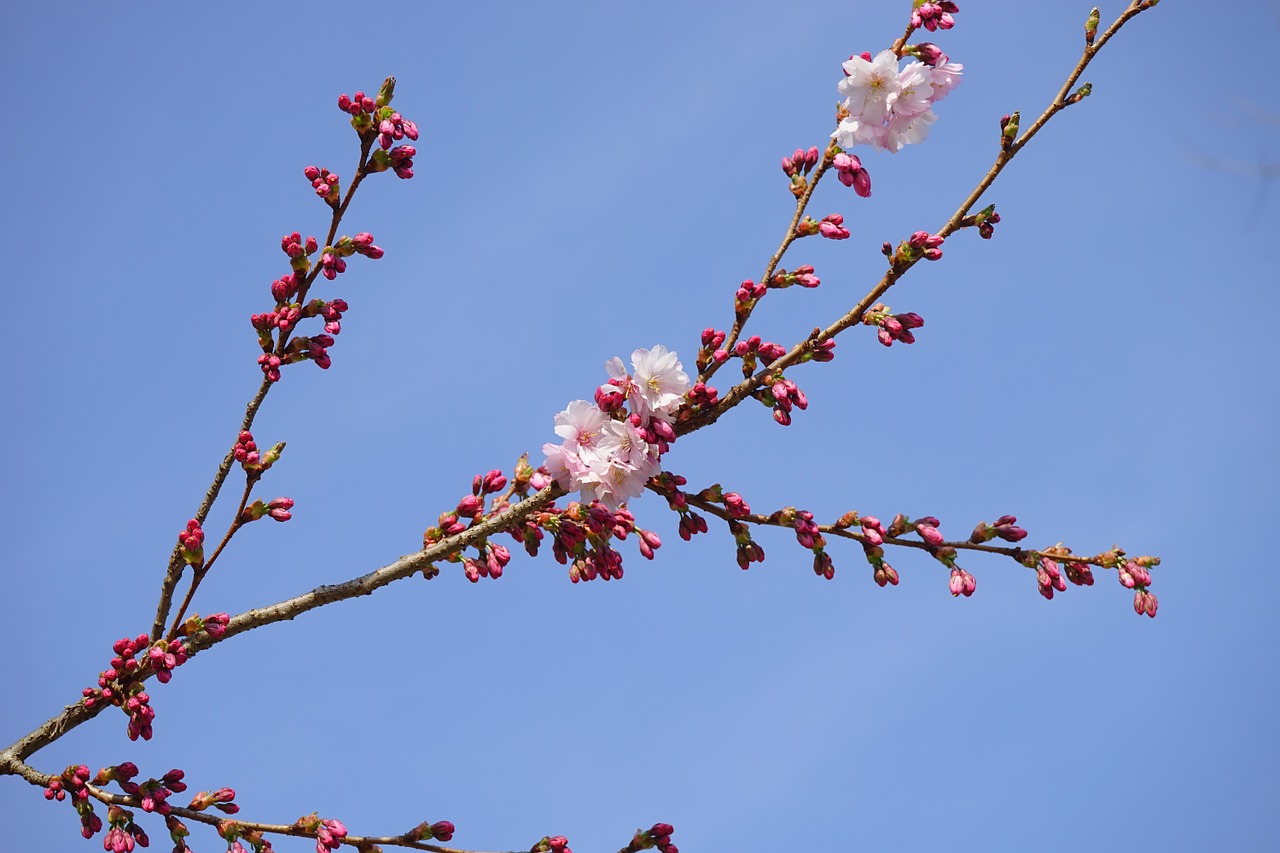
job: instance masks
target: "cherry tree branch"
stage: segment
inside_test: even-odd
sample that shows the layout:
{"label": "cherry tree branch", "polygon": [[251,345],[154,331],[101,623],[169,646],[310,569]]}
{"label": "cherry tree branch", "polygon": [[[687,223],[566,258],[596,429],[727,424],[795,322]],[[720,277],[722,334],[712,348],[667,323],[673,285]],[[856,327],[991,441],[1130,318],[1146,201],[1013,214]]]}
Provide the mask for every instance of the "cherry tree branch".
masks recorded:
{"label": "cherry tree branch", "polygon": [[[158,640],[163,634],[173,602],[173,597],[185,567],[179,544],[174,546],[163,581],[150,634],[152,640]],[[369,155],[377,134],[364,134],[361,139],[360,155],[356,172],[341,202],[334,206],[325,245],[332,245],[340,225],[359,186],[368,173]],[[233,448],[227,452],[217,469],[213,480],[193,517],[203,526],[235,461]],[[246,412],[236,434],[251,430],[257,414],[274,382],[264,376],[259,388],[246,407]],[[298,288],[298,302],[304,302],[308,291],[321,271],[321,265],[315,264]],[[283,355],[292,332],[285,330],[280,335],[275,351],[277,355]]]}
{"label": "cherry tree branch", "polygon": [[[807,353],[813,352],[819,344],[862,322],[867,312],[920,258],[894,259],[880,281],[848,312],[824,329],[817,329],[804,341],[797,344],[787,353],[720,395],[719,401],[676,425],[677,435],[684,435],[711,425],[771,378],[799,361]],[[1048,121],[1072,103],[1068,94],[1101,48],[1132,18],[1155,5],[1151,0],[1133,0],[1111,26],[1091,44],[1087,44],[1076,65],[1053,100],[1034,123],[1018,138],[998,153],[991,167],[956,211],[935,234],[944,238],[969,225],[966,219],[972,209],[1012,160]],[[806,203],[821,175],[819,170],[813,178],[802,202]],[[790,242],[785,241],[776,257],[778,261]]]}
{"label": "cherry tree branch", "polygon": [[[500,531],[512,527],[565,493],[553,485],[422,551],[401,558],[364,575],[337,584],[318,587],[310,592],[233,617],[224,634],[216,641],[206,633],[197,634],[186,644],[191,655],[238,634],[269,624],[292,619],[312,609],[374,592],[393,581],[403,579]],[[712,424],[777,373],[797,362],[806,352],[861,321],[870,307],[920,259],[910,259],[892,264],[879,283],[847,313],[721,396],[719,402],[676,424],[677,435],[687,435]],[[944,236],[962,228],[968,212],[1036,132],[1067,105],[1065,96],[1100,49],[1126,22],[1150,6],[1150,2],[1135,0],[1114,23],[1086,49],[1056,97],[1024,135],[1000,154],[979,184],[938,233]],[[100,704],[90,709],[76,702],[0,752],[0,773],[14,773],[12,762],[27,757],[94,716],[105,706]],[[827,163],[823,160],[798,204],[787,236],[768,264],[773,270],[794,238],[795,228]],[[228,452],[196,518],[205,517],[235,460]],[[177,580],[171,562],[157,614],[162,634]],[[265,380],[247,409],[241,430],[249,428],[271,384]],[[329,236],[330,242],[360,180],[353,180],[341,205],[335,210]],[[986,550],[1011,556],[1017,550],[950,542],[957,549]],[[358,178],[364,176],[370,142],[363,142]],[[893,539],[890,544],[918,548],[925,547],[911,540]],[[835,535],[858,539],[857,533],[822,529]],[[699,504],[700,508],[721,516],[722,510]],[[307,278],[310,283],[318,272],[318,265]],[[160,636],[153,624],[152,637]],[[1090,561],[1072,557],[1077,563]]]}

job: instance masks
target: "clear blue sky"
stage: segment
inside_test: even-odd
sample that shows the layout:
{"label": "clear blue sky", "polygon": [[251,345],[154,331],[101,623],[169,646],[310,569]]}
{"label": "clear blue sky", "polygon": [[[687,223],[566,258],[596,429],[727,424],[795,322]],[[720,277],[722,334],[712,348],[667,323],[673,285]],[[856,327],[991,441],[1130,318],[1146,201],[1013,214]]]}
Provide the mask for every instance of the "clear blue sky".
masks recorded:
{"label": "clear blue sky", "polygon": [[[830,521],[845,511],[938,516],[953,537],[1005,512],[1019,515],[1033,543],[1160,554],[1158,619],[1138,619],[1111,572],[1048,603],[1012,564],[969,558],[978,594],[954,601],[941,567],[913,553],[897,556],[902,586],[879,590],[857,548],[834,546],[836,580],[819,582],[789,535],[762,536],[769,560],[744,574],[722,529],[685,545],[660,500],[641,500],[636,512],[667,541],[652,565],[632,557],[622,582],[574,586],[551,558],[517,558],[501,582],[414,581],[219,645],[153,691],[157,739],[129,744],[123,715],[106,713],[31,759],[41,770],[135,760],[149,776],[181,765],[194,788],[236,787],[245,818],[287,822],[314,809],[374,835],[450,818],[462,848],[525,849],[544,834],[566,833],[579,853],[619,849],[636,826],[672,822],[682,851],[1277,849],[1276,608],[1276,233],[1280,190],[1258,172],[1280,161],[1272,45],[1280,27],[1273,6],[1166,2],[1134,22],[1088,72],[1095,94],[1050,125],[990,194],[1005,219],[991,242],[963,233],[889,296],[892,306],[927,318],[915,347],[881,348],[867,329],[842,337],[836,362],[795,372],[812,405],[788,430],[746,406],[664,460],[699,486],[721,481],[764,511],[795,503]],[[734,286],[761,272],[793,209],[778,158],[829,133],[840,60],[884,47],[902,31],[908,3],[795,4],[288,4],[26,4],[7,10],[0,51],[10,101],[0,151],[5,165],[7,461],[2,489],[7,665],[0,738],[5,745],[77,697],[106,664],[113,639],[148,627],[164,560],[212,474],[260,377],[248,314],[266,309],[284,232],[320,232],[324,212],[301,173],[310,162],[349,174],[355,141],[334,98],[397,74],[397,105],[424,129],[415,180],[371,180],[346,222],[387,249],[326,291],[351,303],[329,372],[295,367],[269,397],[255,433],[290,445],[264,491],[297,499],[293,522],[247,528],[202,591],[198,610],[239,612],[368,571],[418,547],[422,530],[468,490],[471,477],[551,441],[553,413],[600,382],[606,358],[662,342],[692,362],[699,329],[727,325]],[[1001,113],[1038,114],[1078,56],[1088,3],[963,3],[957,29],[934,38],[967,68],[924,147],[867,156],[876,194],[864,201],[834,185],[819,193],[815,213],[844,212],[852,240],[801,242],[787,261],[816,265],[823,287],[768,298],[756,332],[785,343],[839,315],[880,275],[879,243],[940,226],[991,161]],[[6,777],[0,803],[7,848],[32,851],[84,850],[73,811]],[[196,831],[196,851],[221,849],[212,832]],[[161,823],[149,822],[154,849],[169,849]]]}

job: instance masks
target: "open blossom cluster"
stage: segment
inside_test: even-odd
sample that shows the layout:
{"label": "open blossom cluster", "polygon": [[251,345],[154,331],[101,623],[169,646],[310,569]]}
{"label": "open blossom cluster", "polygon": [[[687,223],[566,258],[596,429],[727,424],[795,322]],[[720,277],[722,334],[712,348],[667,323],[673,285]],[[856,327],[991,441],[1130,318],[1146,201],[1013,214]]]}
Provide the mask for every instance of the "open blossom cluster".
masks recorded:
{"label": "open blossom cluster", "polygon": [[922,52],[932,62],[910,61],[900,69],[898,56],[891,50],[882,51],[873,59],[868,52],[842,63],[846,77],[838,82],[838,91],[844,98],[842,106],[848,113],[831,136],[841,148],[848,149],[858,144],[866,144],[895,153],[905,145],[924,141],[936,116],[931,107],[959,85],[962,67],[935,50]]}
{"label": "open blossom cluster", "polygon": [[605,364],[611,380],[597,389],[595,403],[577,399],[556,416],[556,433],[564,440],[558,445],[545,443],[546,469],[564,489],[581,491],[584,501],[597,500],[614,510],[627,501],[640,495],[649,479],[659,473],[659,459],[676,436],[671,424],[690,387],[690,380],[676,354],[659,344],[650,349],[636,349],[631,356],[633,371],[628,374],[620,358],[614,357]]}

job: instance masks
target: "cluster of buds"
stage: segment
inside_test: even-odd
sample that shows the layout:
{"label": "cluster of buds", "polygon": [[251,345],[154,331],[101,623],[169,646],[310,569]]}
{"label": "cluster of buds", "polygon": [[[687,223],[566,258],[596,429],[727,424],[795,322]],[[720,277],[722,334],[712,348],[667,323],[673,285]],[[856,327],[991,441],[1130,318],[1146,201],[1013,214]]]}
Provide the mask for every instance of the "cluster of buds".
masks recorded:
{"label": "cluster of buds", "polygon": [[1003,515],[997,519],[994,524],[989,525],[985,522],[978,522],[968,540],[974,544],[983,544],[997,538],[1010,542],[1019,542],[1027,536],[1027,530],[1016,526],[1017,517],[1010,515]]}
{"label": "cluster of buds", "polygon": [[[739,340],[734,346],[733,354],[742,360],[742,372],[745,378],[754,374],[757,368],[757,362],[767,366],[786,354],[787,350],[781,345],[771,342],[764,341],[758,336],[753,335],[743,340]],[[713,360],[720,360],[719,354],[713,354]]]}
{"label": "cluster of buds", "polygon": [[1139,557],[1125,562],[1119,566],[1118,578],[1122,586],[1129,589],[1135,589],[1134,609],[1136,613],[1154,618],[1158,605],[1157,597],[1146,588],[1152,583],[1149,568],[1159,563],[1158,558],[1148,557]]}
{"label": "cluster of buds", "polygon": [[804,392],[790,380],[778,373],[763,387],[752,393],[766,405],[772,407],[774,421],[783,426],[789,426],[792,422],[791,412],[793,408],[804,410],[808,408],[808,400]]}
{"label": "cluster of buds", "polygon": [[315,812],[310,815],[301,817],[294,823],[292,828],[315,838],[317,853],[323,853],[327,851],[340,849],[348,833],[347,829],[341,821],[334,819],[320,819]]}
{"label": "cluster of buds", "polygon": [[924,325],[923,317],[913,312],[891,314],[887,306],[881,303],[877,303],[863,315],[862,321],[864,325],[878,326],[877,338],[885,346],[889,348],[895,341],[911,345],[916,339],[912,331]]}
{"label": "cluster of buds", "polygon": [[88,785],[90,778],[89,768],[85,765],[73,765],[68,767],[58,776],[51,778],[44,789],[45,800],[56,801],[63,801],[68,793],[81,821],[81,834],[86,839],[92,838],[103,826],[101,818],[96,815],[92,804],[89,799]]}
{"label": "cluster of buds", "polygon": [[246,430],[240,433],[232,450],[232,456],[238,462],[251,480],[257,480],[278,461],[285,446],[285,442],[280,442],[269,448],[265,454],[261,453],[251,432]]}
{"label": "cluster of buds", "polygon": [[796,226],[796,237],[804,237],[819,234],[826,238],[836,240],[847,239],[850,235],[849,230],[843,226],[844,218],[839,214],[831,214],[824,217],[821,221],[817,221],[807,216]]}
{"label": "cluster of buds", "polygon": [[147,813],[156,813],[166,817],[170,812],[168,799],[172,794],[183,792],[188,788],[184,781],[184,772],[179,769],[172,769],[159,779],[152,778],[141,784],[131,781],[139,772],[137,767],[131,761],[126,763],[101,769],[95,780],[95,784],[102,786],[114,781],[127,794],[136,798],[139,806]]}
{"label": "cluster of buds", "polygon": [[[234,820],[222,819],[216,825],[216,830],[219,836],[228,843],[227,853],[250,853],[242,842],[247,842],[254,853],[273,853],[272,845],[261,830],[246,828]],[[183,824],[170,816],[166,821],[171,836],[175,841],[174,853],[193,853],[185,843],[185,838],[189,833]]]}
{"label": "cluster of buds", "polygon": [[504,546],[485,542],[477,544],[477,548],[481,555],[481,559],[466,558],[462,560],[466,577],[470,582],[475,583],[482,577],[496,579],[502,576],[503,572],[511,557],[510,551]]}
{"label": "cluster of buds", "polygon": [[820,280],[814,273],[814,268],[810,265],[803,265],[790,272],[780,269],[769,279],[768,287],[776,289],[780,289],[796,285],[807,288],[817,288],[820,284]]}
{"label": "cluster of buds", "polygon": [[243,510],[238,520],[241,525],[258,520],[265,516],[269,517],[278,522],[288,521],[292,516],[291,510],[295,502],[289,497],[280,497],[265,503],[259,499]]}
{"label": "cluster of buds", "polygon": [[400,113],[393,111],[379,122],[378,128],[379,134],[378,146],[383,150],[390,149],[395,142],[407,138],[415,142],[419,137],[419,133],[416,123],[403,118]]}
{"label": "cluster of buds", "polygon": [[679,853],[678,847],[670,841],[670,837],[674,831],[674,826],[664,823],[655,823],[649,830],[638,830],[626,848],[624,853],[637,853],[644,850],[656,849],[661,853]]}
{"label": "cluster of buds", "polygon": [[916,29],[923,28],[931,32],[941,29],[946,30],[954,27],[954,20],[953,15],[959,11],[958,5],[950,0],[941,0],[941,2],[925,2],[921,3],[913,9],[911,17],[911,28]]}
{"label": "cluster of buds", "polygon": [[[299,287],[299,281],[296,273],[291,273],[273,281],[270,290],[278,306],[283,306],[297,295]],[[313,240],[315,238],[307,238]]]}
{"label": "cluster of buds", "polygon": [[375,172],[391,170],[399,177],[403,179],[409,179],[413,177],[413,157],[417,155],[414,146],[402,145],[388,151],[378,150],[374,152],[369,164],[369,172]]}
{"label": "cluster of buds", "polygon": [[1039,593],[1047,600],[1052,600],[1055,590],[1059,592],[1066,592],[1066,583],[1056,561],[1047,556],[1042,556],[1037,567],[1037,585]]}
{"label": "cluster of buds", "polygon": [[921,258],[932,261],[940,260],[943,253],[939,247],[945,242],[945,238],[939,235],[931,235],[926,231],[916,231],[906,240],[901,242],[896,249],[890,243],[885,242],[882,247],[882,251],[895,267],[904,263],[912,263]]}
{"label": "cluster of buds", "polygon": [[194,614],[186,619],[177,629],[177,637],[189,637],[201,632],[207,633],[210,637],[216,640],[224,635],[229,625],[230,615],[224,612],[204,617]]}
{"label": "cluster of buds", "polygon": [[132,853],[136,846],[149,847],[149,838],[141,828],[133,822],[133,812],[116,805],[111,805],[108,810],[108,830],[103,842],[103,849],[115,853]]}
{"label": "cluster of buds", "polygon": [[687,404],[681,414],[682,419],[692,415],[694,409],[712,406],[718,402],[718,392],[716,388],[709,386],[704,382],[698,381],[691,387],[686,398]]}
{"label": "cluster of buds", "polygon": [[803,196],[808,187],[806,177],[818,163],[822,155],[817,147],[812,147],[806,151],[798,148],[789,156],[783,156],[781,163],[782,169],[790,180],[790,188],[793,195],[797,198]]}
{"label": "cluster of buds", "polygon": [[159,640],[148,649],[147,655],[157,679],[160,683],[168,683],[171,679],[173,670],[187,661],[189,657],[184,645],[179,639],[169,641]]}
{"label": "cluster of buds", "polygon": [[698,495],[700,499],[723,505],[730,516],[735,519],[741,519],[751,514],[751,508],[741,494],[731,491],[725,492],[718,483],[701,491]]}
{"label": "cluster of buds", "polygon": [[293,339],[286,348],[283,360],[283,364],[292,364],[311,359],[320,369],[328,369],[332,362],[327,350],[335,344],[335,338],[327,333],[310,336],[303,336]]}
{"label": "cluster of buds", "polygon": [[973,575],[958,567],[952,566],[949,582],[949,587],[951,594],[955,597],[962,595],[966,597],[970,597],[976,589],[976,580]]}
{"label": "cluster of buds", "polygon": [[223,787],[211,792],[207,791],[202,791],[193,798],[187,808],[196,811],[205,811],[211,807],[225,814],[235,814],[239,812],[239,806],[233,802],[236,794],[233,788]]}
{"label": "cluster of buds", "polygon": [[833,361],[835,357],[834,351],[836,347],[836,341],[834,337],[819,341],[817,339],[820,333],[820,329],[814,328],[806,342],[799,358],[799,363],[812,361],[818,363],[825,363]]}
{"label": "cluster of buds", "polygon": [[542,839],[530,848],[530,853],[573,853],[569,847],[567,838],[563,836],[549,836]]}
{"label": "cluster of buds", "polygon": [[405,836],[410,841],[428,841],[432,840],[451,841],[457,828],[452,822],[445,820],[432,823],[425,821],[409,831]]}
{"label": "cluster of buds", "polygon": [[683,541],[690,541],[694,535],[708,532],[708,526],[705,519],[695,511],[689,507],[687,494],[681,487],[687,484],[687,479],[681,475],[663,471],[651,481],[656,491],[667,499],[669,509],[680,515],[677,531]]}
{"label": "cluster of buds", "polygon": [[339,201],[340,191],[340,177],[335,173],[323,168],[310,165],[304,168],[304,175],[310,182],[317,195],[332,206],[336,207]]}
{"label": "cluster of buds", "polygon": [[832,164],[837,171],[837,178],[844,186],[853,188],[858,195],[865,198],[871,196],[871,184],[869,174],[862,164],[860,158],[842,151],[834,156]]}
{"label": "cluster of buds", "polygon": [[708,327],[702,331],[700,338],[701,344],[696,360],[697,369],[702,372],[713,363],[722,364],[729,359],[729,353],[721,347],[727,338],[726,332]]}
{"label": "cluster of buds", "polygon": [[395,77],[387,77],[375,98],[371,98],[358,90],[353,97],[342,93],[338,99],[339,110],[352,116],[351,124],[364,141],[376,136],[378,146],[368,164],[368,171],[373,172],[384,171],[391,166],[401,178],[412,178],[412,158],[417,152],[410,146],[405,145],[390,149],[394,143],[402,139],[417,140],[420,133],[417,125],[389,106],[394,96]]}
{"label": "cluster of buds", "polygon": [[178,534],[179,554],[184,563],[198,569],[203,566],[204,562],[203,544],[205,536],[200,523],[197,519],[190,519],[184,530]]}
{"label": "cluster of buds", "polygon": [[750,527],[746,524],[735,520],[729,522],[729,530],[735,541],[736,551],[735,557],[737,563],[742,570],[747,570],[752,563],[764,562],[765,556],[764,549],[750,537]]}
{"label": "cluster of buds", "polygon": [[863,545],[866,558],[873,569],[873,581],[882,588],[888,585],[897,585],[899,581],[899,576],[896,570],[885,561],[883,548],[879,545],[873,546],[864,542]]}
{"label": "cluster of buds", "polygon": [[313,236],[307,236],[304,240],[299,232],[295,231],[285,235],[281,239],[281,249],[290,259],[291,267],[296,271],[305,271],[309,269],[307,259],[319,249],[318,240]]}
{"label": "cluster of buds", "polygon": [[63,802],[69,792],[73,803],[80,801],[87,800],[89,794],[87,786],[90,781],[90,769],[85,765],[70,765],[58,776],[51,777],[43,792],[46,800]]}
{"label": "cluster of buds", "polygon": [[735,293],[734,306],[735,316],[739,318],[745,317],[747,313],[753,310],[759,299],[763,297],[767,291],[768,287],[765,283],[757,283],[752,280],[744,280],[739,286]]}
{"label": "cluster of buds", "polygon": [[994,204],[988,206],[971,217],[972,223],[978,228],[981,239],[991,239],[994,233],[994,226],[1001,222],[1001,217],[995,210]]}
{"label": "cluster of buds", "polygon": [[1062,565],[1069,581],[1078,586],[1092,586],[1094,583],[1094,577],[1091,569],[1087,564],[1074,561],[1068,561]]}
{"label": "cluster of buds", "polygon": [[353,97],[344,93],[339,95],[337,103],[340,110],[356,117],[373,113],[377,107],[374,99],[369,97],[363,91],[357,91]]}
{"label": "cluster of buds", "polygon": [[149,704],[149,696],[143,689],[144,666],[137,656],[146,649],[145,659],[162,683],[167,683],[176,667],[186,662],[189,654],[180,640],[159,640],[152,644],[147,634],[140,634],[135,639],[123,638],[115,642],[112,647],[116,656],[110,661],[110,668],[100,673],[97,688],[84,688],[82,702],[88,709],[104,701],[122,708],[129,716],[128,735],[131,740],[150,740],[155,713]]}

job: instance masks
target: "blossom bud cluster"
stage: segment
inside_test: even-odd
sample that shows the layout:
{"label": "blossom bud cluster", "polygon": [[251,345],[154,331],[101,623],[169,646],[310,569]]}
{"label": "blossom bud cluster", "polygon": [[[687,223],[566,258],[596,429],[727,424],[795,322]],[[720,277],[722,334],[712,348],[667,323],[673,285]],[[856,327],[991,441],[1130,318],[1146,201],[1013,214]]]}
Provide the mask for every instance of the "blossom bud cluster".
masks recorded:
{"label": "blossom bud cluster", "polygon": [[229,625],[230,615],[224,612],[204,617],[194,614],[186,619],[177,629],[177,637],[189,637],[203,631],[216,640],[224,635]]}
{"label": "blossom bud cluster", "polygon": [[752,280],[744,280],[735,291],[735,316],[742,318],[754,308],[758,301],[767,292],[768,286],[763,283],[757,283]]}
{"label": "blossom bud cluster", "polygon": [[[92,784],[103,788],[113,782],[145,811],[168,816],[170,811],[168,797],[188,789],[181,770],[171,770],[159,779],[149,779],[142,784],[134,783],[133,777],[138,775],[138,766],[128,761],[118,765],[101,768],[93,778]],[[50,779],[45,788],[45,799],[62,801],[69,792],[72,797],[72,803],[81,818],[81,835],[89,839],[102,829],[102,819],[93,812],[93,805],[88,797],[90,773],[85,765],[73,765]],[[116,853],[132,853],[133,847],[148,847],[151,842],[144,830],[133,822],[133,812],[114,804],[108,808],[108,831],[101,848]]]}
{"label": "blossom bud cluster", "polygon": [[817,147],[811,147],[807,151],[797,148],[792,155],[783,157],[781,163],[782,169],[790,180],[790,188],[793,195],[797,198],[802,198],[809,186],[806,177],[818,163],[822,156]]}
{"label": "blossom bud cluster", "polygon": [[770,279],[768,284],[770,288],[779,289],[797,285],[806,288],[816,288],[821,284],[820,280],[814,273],[814,268],[810,265],[803,265],[790,272],[780,268]]}
{"label": "blossom bud cluster", "polygon": [[510,551],[504,546],[485,543],[479,547],[483,559],[463,558],[464,568],[467,579],[473,583],[478,582],[481,577],[496,579],[502,576],[503,572],[511,557]]}
{"label": "blossom bud cluster", "polygon": [[973,575],[958,567],[953,567],[950,574],[949,587],[951,594],[955,597],[962,595],[966,597],[970,597],[976,589],[976,580]]}
{"label": "blossom bud cluster", "polygon": [[415,141],[419,138],[419,133],[416,123],[405,118],[398,112],[393,111],[380,120],[378,127],[379,136],[378,143],[382,150],[390,149],[395,142],[405,138]]}
{"label": "blossom bud cluster", "polygon": [[[765,341],[759,336],[753,336],[737,341],[733,349],[732,355],[742,360],[741,368],[744,377],[749,377],[754,374],[759,363],[768,366],[786,354],[787,350],[779,344]],[[730,354],[721,350],[717,350],[712,353],[712,362],[721,363],[729,358]],[[704,332],[704,340],[708,333]]]}
{"label": "blossom bud cluster", "polygon": [[857,156],[841,152],[834,156],[832,165],[836,168],[838,180],[846,187],[852,187],[858,195],[865,198],[871,196],[871,184],[869,174]]}
{"label": "blossom bud cluster", "polygon": [[849,230],[843,226],[843,216],[839,214],[831,214],[826,216],[820,221],[815,220],[807,216],[796,226],[796,233],[798,237],[810,236],[817,234],[829,239],[838,240],[847,239],[850,235]]}
{"label": "blossom bud cluster", "polygon": [[624,850],[627,853],[637,853],[644,850],[656,849],[661,853],[679,853],[679,848],[671,842],[670,836],[674,833],[674,827],[670,824],[656,823],[650,829],[638,831]]}
{"label": "blossom bud cluster", "polygon": [[884,560],[884,548],[878,545],[872,546],[864,541],[863,546],[865,555],[873,570],[873,581],[882,588],[890,584],[896,586],[899,582],[899,576],[896,570]]}
{"label": "blossom bud cluster", "polygon": [[310,182],[317,195],[331,205],[337,206],[339,200],[340,192],[340,177],[326,169],[312,165],[304,167],[304,175]]}
{"label": "blossom bud cluster", "polygon": [[246,430],[240,433],[232,450],[232,455],[251,479],[257,480],[278,461],[285,446],[285,442],[280,442],[274,445],[264,454],[260,452],[251,432]]}
{"label": "blossom bud cluster", "polygon": [[[258,359],[259,365],[270,382],[279,382],[281,366],[309,360],[325,370],[332,364],[327,350],[334,345],[334,338],[341,330],[341,318],[350,308],[345,300],[338,298],[330,300],[314,299],[304,303],[288,301],[299,298],[305,287],[298,276],[306,276],[312,269],[310,258],[319,251],[319,271],[327,279],[332,280],[347,269],[346,258],[359,253],[374,260],[383,257],[384,249],[374,244],[374,237],[367,232],[341,237],[334,245],[321,248],[314,236],[303,239],[297,231],[282,237],[282,250],[290,257],[293,272],[272,282],[271,292],[277,306],[272,311],[251,316],[251,323],[256,330],[263,353]],[[280,352],[274,334],[278,331],[282,337],[293,331],[302,320],[311,317],[321,317],[324,321],[324,334],[295,338]]]}
{"label": "blossom bud cluster", "polygon": [[[687,484],[687,479],[681,475],[663,471],[653,480],[655,491],[667,499],[669,509],[678,513],[680,517],[677,530],[679,537],[685,541],[690,541],[694,535],[709,532],[706,520],[689,506],[688,495],[681,487]],[[713,496],[707,499],[720,503],[715,494],[719,487],[714,487],[711,491]],[[749,509],[743,501],[740,506],[749,513]]]}
{"label": "blossom bud cluster", "polygon": [[338,108],[351,116],[351,124],[365,141],[375,136],[378,146],[367,164],[368,172],[378,172],[393,169],[399,177],[406,179],[413,177],[412,158],[417,152],[412,146],[404,145],[391,148],[394,143],[402,139],[417,140],[420,136],[416,123],[403,117],[400,113],[389,106],[394,94],[395,79],[389,76],[380,89],[376,98],[371,98],[358,90],[352,97],[344,93],[338,97]]}
{"label": "blossom bud cluster", "polygon": [[807,175],[818,163],[822,156],[817,147],[811,147],[807,151],[797,148],[792,155],[783,157],[781,163],[784,173],[790,177],[795,177],[799,175]]}
{"label": "blossom bud cluster", "polygon": [[319,853],[339,849],[348,833],[347,829],[341,821],[334,819],[320,819],[315,813],[298,819],[293,826],[298,830],[310,834],[316,839],[315,850]]}
{"label": "blossom bud cluster", "polygon": [[[172,676],[172,671],[187,661],[188,653],[181,640],[158,640],[152,644],[147,634],[141,634],[134,638],[122,638],[112,645],[115,654],[108,669],[100,673],[97,688],[84,688],[82,701],[86,708],[91,708],[104,701],[122,708],[129,716],[127,733],[131,740],[151,740],[155,714],[149,703],[149,695],[143,690],[144,662],[149,665],[161,683],[167,683]],[[140,661],[137,657],[145,651]]]}
{"label": "blossom bud cluster", "polygon": [[111,805],[108,810],[108,830],[103,842],[103,849],[114,853],[132,853],[136,846],[149,847],[149,838],[143,830],[133,822],[133,812],[116,805]]}
{"label": "blossom bud cluster", "polygon": [[877,338],[884,346],[889,347],[896,341],[911,345],[916,340],[912,330],[924,326],[924,321],[921,316],[912,312],[896,314],[890,314],[887,306],[877,302],[864,316],[862,322],[866,325],[874,325],[878,327]]}
{"label": "blossom bud cluster", "polygon": [[989,542],[996,538],[1011,542],[1019,542],[1027,536],[1026,530],[1016,526],[1017,517],[1010,515],[1005,515],[998,518],[994,524],[989,525],[985,522],[978,522],[969,538],[970,543],[979,544]]}
{"label": "blossom bud cluster", "polygon": [[237,814],[241,808],[233,802],[236,794],[233,788],[223,787],[213,791],[202,791],[194,796],[187,808],[196,811],[205,811],[211,807],[225,814]]}
{"label": "blossom bud cluster", "polygon": [[605,363],[610,382],[598,387],[595,403],[577,399],[556,416],[556,433],[564,440],[559,444],[544,444],[547,470],[565,490],[580,491],[584,501],[598,500],[613,511],[642,492],[648,480],[658,472],[661,456],[676,436],[672,425],[691,383],[676,354],[660,344],[650,349],[637,349],[631,354],[633,373],[628,373],[619,357]]}
{"label": "blossom bud cluster", "polygon": [[1158,608],[1158,598],[1146,588],[1152,583],[1149,568],[1159,562],[1157,558],[1141,557],[1126,561],[1120,566],[1118,575],[1121,585],[1130,589],[1135,589],[1134,610],[1139,615],[1145,615],[1154,618]]}
{"label": "blossom bud cluster", "polygon": [[[273,853],[272,845],[261,830],[247,828],[234,820],[222,819],[216,825],[217,832],[228,844],[227,853],[250,853],[242,842],[247,842],[254,853]],[[189,833],[181,822],[171,816],[165,819],[175,843],[174,853],[193,853],[185,844],[185,838]]]}
{"label": "blossom bud cluster", "polygon": [[204,563],[203,544],[205,536],[198,519],[190,519],[184,530],[178,534],[179,550],[180,556],[185,564],[198,568],[202,567]]}
{"label": "blossom bud cluster", "polygon": [[1041,595],[1049,601],[1053,598],[1055,591],[1062,592],[1066,591],[1066,582],[1062,575],[1057,562],[1049,557],[1045,556],[1040,559],[1037,569],[1037,587]]}
{"label": "blossom bud cluster", "polygon": [[259,499],[244,509],[238,519],[240,524],[246,524],[260,519],[266,516],[278,522],[288,521],[292,516],[291,510],[294,505],[293,499],[286,497],[280,497],[265,503]]}
{"label": "blossom bud cluster", "polygon": [[[949,61],[945,55],[926,54],[935,61],[928,63],[915,59],[899,69],[899,57],[891,50],[883,50],[873,58],[868,52],[851,58],[843,64],[845,78],[839,81],[837,88],[842,98],[840,123],[832,137],[840,148],[847,150],[859,144],[867,144],[882,150],[897,152],[906,145],[923,141],[936,117],[932,105],[947,96],[960,82],[962,66]],[[941,18],[930,14],[927,19],[921,18],[922,25],[936,29]],[[852,179],[849,185],[858,186]]]}
{"label": "blossom bud cluster", "polygon": [[804,410],[808,408],[808,400],[804,392],[789,379],[777,374],[763,387],[752,393],[766,405],[772,407],[774,420],[780,425],[787,426],[792,423],[791,413],[793,408]]}
{"label": "blossom bud cluster", "polygon": [[85,765],[73,765],[68,767],[59,775],[50,779],[43,792],[46,800],[55,801],[63,801],[69,792],[71,801],[80,818],[82,836],[87,840],[103,828],[102,818],[95,814],[93,806],[89,798],[88,786],[90,778],[89,768]]}
{"label": "blossom bud cluster", "polygon": [[911,17],[911,26],[915,29],[923,28],[931,32],[940,29],[944,30],[952,28],[954,24],[953,14],[959,11],[957,4],[948,0],[942,0],[942,2],[924,2],[914,8]]}
{"label": "blossom bud cluster", "polygon": [[432,823],[424,821],[406,834],[406,838],[416,841],[428,841],[432,840],[451,841],[456,831],[456,827],[452,822],[444,820]]}
{"label": "blossom bud cluster", "polygon": [[545,837],[537,843],[531,849],[531,853],[573,853],[569,847],[567,838],[563,836],[552,836],[550,837]]}
{"label": "blossom bud cluster", "polygon": [[978,228],[980,237],[984,239],[990,239],[994,233],[994,226],[1001,222],[1001,216],[995,210],[994,204],[991,204],[972,217],[973,223]]}

